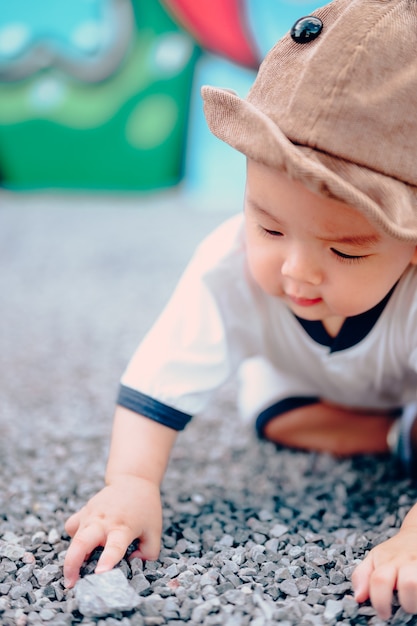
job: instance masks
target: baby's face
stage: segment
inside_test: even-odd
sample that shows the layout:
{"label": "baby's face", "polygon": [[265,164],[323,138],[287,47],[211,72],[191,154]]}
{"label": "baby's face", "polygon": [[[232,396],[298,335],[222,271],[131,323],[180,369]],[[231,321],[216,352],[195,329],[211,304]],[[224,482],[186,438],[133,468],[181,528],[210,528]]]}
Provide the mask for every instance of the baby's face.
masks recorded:
{"label": "baby's face", "polygon": [[331,328],[347,317],[365,312],[381,301],[394,285],[409,265],[417,263],[416,244],[399,241],[379,230],[356,209],[339,201],[314,194],[302,184],[271,168],[248,160],[245,214],[248,263],[253,278],[266,293],[282,298],[296,315],[307,320],[321,320]]}

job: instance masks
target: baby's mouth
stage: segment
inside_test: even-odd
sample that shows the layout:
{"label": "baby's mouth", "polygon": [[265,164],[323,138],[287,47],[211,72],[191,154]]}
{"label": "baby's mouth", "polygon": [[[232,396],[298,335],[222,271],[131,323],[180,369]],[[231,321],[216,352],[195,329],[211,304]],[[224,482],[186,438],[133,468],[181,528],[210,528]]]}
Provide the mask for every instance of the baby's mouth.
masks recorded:
{"label": "baby's mouth", "polygon": [[287,294],[287,298],[294,304],[298,306],[304,307],[308,307],[316,305],[322,302],[322,298],[319,297],[315,298],[309,298],[294,296]]}

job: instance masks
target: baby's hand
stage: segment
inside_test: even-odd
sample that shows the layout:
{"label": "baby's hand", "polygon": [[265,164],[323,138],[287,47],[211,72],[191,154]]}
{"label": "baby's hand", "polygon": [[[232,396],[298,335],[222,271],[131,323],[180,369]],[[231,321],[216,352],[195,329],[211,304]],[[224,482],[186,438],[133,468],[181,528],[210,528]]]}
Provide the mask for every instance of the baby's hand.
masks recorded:
{"label": "baby's hand", "polygon": [[99,559],[95,572],[100,573],[110,570],[123,558],[127,548],[135,539],[139,539],[139,546],[133,555],[145,559],[156,559],[159,555],[162,526],[162,514],[159,487],[151,481],[129,475],[120,475],[98,493],[78,512],[71,516],[66,523],[65,528],[69,535],[73,538],[67,552],[64,565],[64,578],[66,587],[72,587],[78,579],[81,566],[91,553],[98,546],[103,546],[104,549]]}
{"label": "baby's hand", "polygon": [[417,613],[417,527],[403,527],[395,536],[375,547],[371,551],[359,566],[353,571],[352,580],[355,591],[355,598],[359,603],[369,599],[380,617],[385,620],[390,619],[393,591],[397,588],[399,601],[403,609],[409,613]]}

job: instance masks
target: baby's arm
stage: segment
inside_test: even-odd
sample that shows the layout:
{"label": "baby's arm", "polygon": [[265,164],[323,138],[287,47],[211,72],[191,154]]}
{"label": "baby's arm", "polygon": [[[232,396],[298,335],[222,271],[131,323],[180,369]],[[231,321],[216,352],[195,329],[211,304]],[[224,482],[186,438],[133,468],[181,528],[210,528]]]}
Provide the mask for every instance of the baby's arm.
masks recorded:
{"label": "baby's arm", "polygon": [[414,506],[405,518],[400,530],[395,536],[373,548],[368,555],[356,569],[353,573],[352,580],[355,591],[355,598],[359,603],[369,599],[381,618],[387,620],[391,614],[391,609],[393,590],[397,588],[400,604],[405,611],[411,613],[417,613],[417,505]]}
{"label": "baby's arm", "polygon": [[357,454],[376,453],[388,453],[387,438],[388,431],[393,421],[392,417],[383,413],[376,413],[365,410],[351,409],[323,401],[297,408],[282,414],[271,420],[265,425],[264,434],[267,439],[286,446],[307,450],[330,453],[339,456],[349,456]]}
{"label": "baby's arm", "polygon": [[89,501],[81,510],[70,517],[65,526],[72,540],[67,552],[64,565],[64,579],[67,587],[72,587],[78,578],[81,564],[98,545],[104,547],[96,568],[97,573],[108,571],[121,560],[131,542],[140,539],[136,554],[145,560],[158,558],[162,528],[162,514],[160,498],[160,486],[176,436],[176,431],[122,407],[116,407],[111,445],[105,480],[106,486]]}

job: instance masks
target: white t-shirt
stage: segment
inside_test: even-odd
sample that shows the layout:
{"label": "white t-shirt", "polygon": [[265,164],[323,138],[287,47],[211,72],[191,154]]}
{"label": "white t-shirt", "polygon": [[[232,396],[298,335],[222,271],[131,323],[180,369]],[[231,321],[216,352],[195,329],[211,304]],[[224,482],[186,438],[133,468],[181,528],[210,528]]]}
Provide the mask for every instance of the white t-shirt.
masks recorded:
{"label": "white t-shirt", "polygon": [[352,407],[391,409],[400,408],[417,400],[417,269],[411,266],[384,301],[367,313],[347,319],[336,339],[328,336],[321,322],[306,322],[297,318],[281,299],[264,293],[249,274],[246,261],[243,216],[239,215],[225,222],[200,244],[168,304],[140,345],[123,375],[119,403],[177,429],[183,428],[191,417],[202,410],[213,392],[239,370],[242,383],[241,410],[250,420],[270,406],[288,400],[321,398],[335,403]]}

